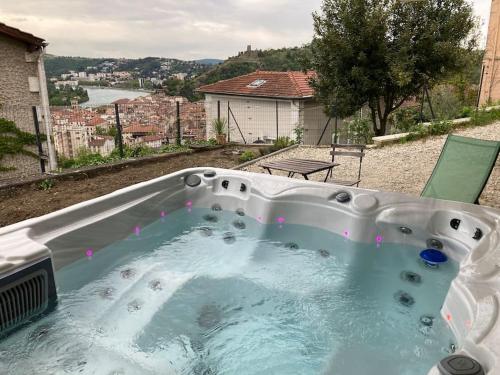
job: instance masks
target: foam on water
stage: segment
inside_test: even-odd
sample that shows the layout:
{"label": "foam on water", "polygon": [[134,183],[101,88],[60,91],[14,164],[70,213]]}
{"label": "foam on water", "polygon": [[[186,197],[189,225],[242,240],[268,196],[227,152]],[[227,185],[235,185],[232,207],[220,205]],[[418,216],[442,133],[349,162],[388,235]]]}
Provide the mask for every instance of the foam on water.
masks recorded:
{"label": "foam on water", "polygon": [[[0,372],[16,375],[43,374],[202,374],[206,375],[309,374],[359,375],[369,373],[382,373],[386,375],[425,375],[433,364],[448,354],[453,337],[439,313],[450,282],[457,272],[457,265],[450,261],[436,270],[425,267],[418,259],[419,249],[403,244],[359,244],[320,229],[277,222],[271,225],[264,225],[240,213],[189,208],[168,214],[146,228],[132,228],[129,237],[60,270],[56,275],[59,297],[57,310],[44,318],[0,341]],[[424,320],[427,325],[421,323],[421,316],[432,316]],[[82,243],[82,255],[87,250]]]}

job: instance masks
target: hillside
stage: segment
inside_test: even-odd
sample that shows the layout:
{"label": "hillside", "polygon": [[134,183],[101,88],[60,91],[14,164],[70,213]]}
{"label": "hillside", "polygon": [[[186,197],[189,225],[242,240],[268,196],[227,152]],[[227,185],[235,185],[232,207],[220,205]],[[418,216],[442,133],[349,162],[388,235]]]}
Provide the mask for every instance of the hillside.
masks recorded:
{"label": "hillside", "polygon": [[195,89],[203,85],[213,83],[221,80],[228,79],[253,72],[257,70],[281,71],[296,70],[302,70],[310,68],[309,61],[311,52],[309,46],[299,47],[263,50],[258,50],[247,52],[241,52],[237,56],[231,57],[222,63],[212,67],[205,72],[193,79],[189,79],[184,81],[168,80],[164,85],[165,92],[170,95],[180,95],[185,96],[193,101],[200,100],[203,96],[195,92]]}
{"label": "hillside", "polygon": [[231,57],[221,64],[215,66],[195,79],[198,86],[200,85],[213,83],[223,79],[229,79],[243,74],[247,74],[256,70],[284,71],[291,70],[301,70],[309,68],[308,62],[310,55],[310,49],[308,45],[303,47],[284,48],[278,49],[258,50],[247,52],[243,52],[236,56]]}
{"label": "hillside", "polygon": [[129,71],[138,77],[154,77],[165,78],[172,74],[183,73],[194,76],[204,73],[220,60],[210,59],[195,61],[186,61],[175,59],[155,57],[149,57],[137,59],[96,58],[74,57],[47,55],[45,61],[46,74],[49,78],[54,77],[60,77],[61,75],[70,71],[91,73],[121,71]]}
{"label": "hillside", "polygon": [[[240,52],[237,56],[231,57],[224,61],[213,59],[205,59],[194,61],[187,61],[155,57],[135,59],[94,58],[54,56],[48,55],[45,62],[47,77],[58,77],[70,71],[93,73],[103,72],[126,71],[131,72],[134,78],[143,77],[152,77],[163,80],[163,88],[167,94],[185,96],[192,100],[198,100],[203,97],[194,90],[200,86],[231,78],[258,70],[282,71],[293,70],[301,70],[309,68],[308,62],[310,55],[310,46],[298,47]],[[188,76],[184,81],[171,77],[177,73],[184,73]]]}

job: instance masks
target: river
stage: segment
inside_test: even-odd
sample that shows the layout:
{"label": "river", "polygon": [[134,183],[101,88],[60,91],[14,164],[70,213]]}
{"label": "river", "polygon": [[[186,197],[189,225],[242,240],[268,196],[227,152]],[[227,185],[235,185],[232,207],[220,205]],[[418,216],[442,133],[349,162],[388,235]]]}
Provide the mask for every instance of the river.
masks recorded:
{"label": "river", "polygon": [[90,107],[109,104],[116,100],[124,98],[133,99],[142,96],[150,95],[150,92],[144,91],[131,90],[121,89],[108,88],[88,87],[83,87],[88,93],[89,101],[80,104],[84,107]]}

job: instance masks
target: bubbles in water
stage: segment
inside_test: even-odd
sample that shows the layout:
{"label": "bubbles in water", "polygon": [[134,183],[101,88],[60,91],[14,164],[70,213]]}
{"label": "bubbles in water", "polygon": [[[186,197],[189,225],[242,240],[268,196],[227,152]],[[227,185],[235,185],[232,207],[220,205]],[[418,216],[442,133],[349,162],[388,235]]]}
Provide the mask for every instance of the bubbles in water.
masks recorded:
{"label": "bubbles in water", "polygon": [[212,304],[203,305],[198,314],[197,323],[202,328],[209,329],[214,327],[218,325],[222,319],[222,313],[218,306]]}

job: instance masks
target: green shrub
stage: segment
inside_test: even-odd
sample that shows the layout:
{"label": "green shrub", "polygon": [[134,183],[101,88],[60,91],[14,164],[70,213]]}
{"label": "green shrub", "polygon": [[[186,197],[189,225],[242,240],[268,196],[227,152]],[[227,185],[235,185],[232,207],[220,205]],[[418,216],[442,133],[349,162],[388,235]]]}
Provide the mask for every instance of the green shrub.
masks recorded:
{"label": "green shrub", "polygon": [[[458,117],[465,103],[459,99],[458,90],[453,85],[447,84],[442,84],[434,87],[430,90],[431,101],[435,116],[435,119],[444,120],[454,119]],[[432,115],[427,100],[424,104],[424,122],[428,119],[432,119]]]}
{"label": "green shrub", "polygon": [[487,124],[500,120],[500,109],[493,109],[489,111],[480,110],[482,111],[474,111],[471,116],[471,125],[474,126],[478,126]]}
{"label": "green shrub", "polygon": [[415,126],[419,121],[419,109],[415,107],[408,107],[406,108],[401,108],[395,111],[392,116],[392,120],[393,124],[392,133],[396,134],[409,132],[411,128],[415,127]]}
{"label": "green shrub", "polygon": [[372,143],[372,139],[373,135],[372,126],[370,120],[356,116],[353,120],[348,122],[340,130],[342,138],[346,139],[347,143],[354,144],[368,144]]}
{"label": "green shrub", "polygon": [[474,112],[474,108],[467,106],[463,106],[458,116],[458,118],[467,118],[472,116]]}
{"label": "green shrub", "polygon": [[227,120],[224,118],[219,118],[221,119],[216,119],[212,120],[211,124],[212,128],[216,135],[220,135],[225,134],[225,132],[227,124]]}
{"label": "green shrub", "polygon": [[249,150],[242,153],[239,158],[239,162],[244,163],[252,160],[256,158],[256,156],[254,152]]}
{"label": "green shrub", "polygon": [[295,137],[295,141],[297,144],[301,144],[303,140],[304,129],[302,126],[298,125],[294,128]]}
{"label": "green shrub", "polygon": [[437,121],[429,123],[431,125],[426,126],[419,124],[412,128],[410,134],[404,138],[404,142],[425,138],[429,136],[436,135],[440,135],[449,134],[453,129],[453,123],[450,121]]}
{"label": "green shrub", "polygon": [[296,143],[288,137],[278,137],[274,142],[270,149],[271,152],[274,152],[284,148],[290,147]]}
{"label": "green shrub", "polygon": [[43,191],[49,190],[55,186],[55,182],[54,180],[49,178],[50,179],[46,179],[41,182],[40,181],[39,188],[41,190],[45,190]]}
{"label": "green shrub", "polygon": [[160,148],[160,153],[172,153],[177,152],[188,151],[189,149],[190,148],[186,145],[181,145],[171,144],[167,144],[169,145],[162,146],[161,150]]}
{"label": "green shrub", "polygon": [[207,146],[205,147],[217,146],[218,144],[216,139],[212,138],[207,141],[208,140],[204,140],[186,141],[185,144],[187,146]]}

